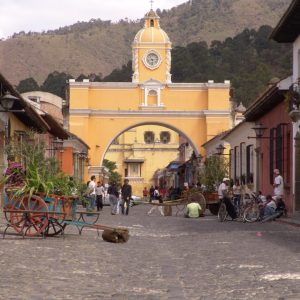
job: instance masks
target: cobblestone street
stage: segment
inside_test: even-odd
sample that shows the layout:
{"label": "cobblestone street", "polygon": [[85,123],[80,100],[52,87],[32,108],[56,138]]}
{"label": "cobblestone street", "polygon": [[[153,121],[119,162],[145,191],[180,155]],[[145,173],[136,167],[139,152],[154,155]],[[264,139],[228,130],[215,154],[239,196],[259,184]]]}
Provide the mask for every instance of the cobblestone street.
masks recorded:
{"label": "cobblestone street", "polygon": [[[103,241],[94,229],[85,228],[81,237],[75,226],[67,226],[64,237],[22,239],[14,235],[7,235],[5,239],[1,239],[0,249],[1,259],[0,299],[175,299],[300,299],[300,232],[299,228],[277,222],[248,224],[228,221],[220,224],[214,216],[208,215],[199,219],[186,219],[182,217],[161,217],[157,212],[150,216],[146,214],[149,206],[136,206],[131,208],[129,216],[110,216],[110,208],[106,206],[99,222],[106,225],[129,227],[130,239],[126,244],[113,244]],[[4,224],[2,213],[0,223]]]}

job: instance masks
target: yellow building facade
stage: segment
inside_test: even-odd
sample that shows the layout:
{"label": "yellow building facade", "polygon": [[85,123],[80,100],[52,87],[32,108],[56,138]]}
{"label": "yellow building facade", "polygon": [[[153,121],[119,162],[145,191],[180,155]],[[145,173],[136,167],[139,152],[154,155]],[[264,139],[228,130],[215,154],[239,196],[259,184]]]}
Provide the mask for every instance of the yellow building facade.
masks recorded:
{"label": "yellow building facade", "polygon": [[135,195],[142,195],[142,191],[145,186],[149,189],[149,187],[154,184],[153,176],[156,171],[166,166],[171,161],[178,159],[179,137],[178,133],[172,130],[160,126],[150,125],[145,125],[133,128],[127,131],[117,138],[109,148],[105,156],[105,159],[116,162],[118,172],[125,178],[129,179]]}
{"label": "yellow building facade", "polygon": [[[90,146],[90,165],[85,176],[97,175],[101,172],[102,162],[106,155],[112,155],[108,150],[115,140],[126,132],[130,132],[138,126],[160,126],[164,127],[163,131],[174,131],[187,140],[194,150],[195,154],[206,154],[200,146],[217,134],[230,128],[231,124],[230,109],[230,82],[216,83],[211,80],[204,83],[172,83],[171,78],[171,43],[167,35],[160,27],[159,16],[151,9],[145,16],[145,25],[135,36],[132,46],[132,62],[133,71],[132,82],[90,82],[86,79],[81,82],[69,81],[69,130],[85,141]],[[159,166],[165,166],[172,158],[164,154],[166,159]],[[125,163],[129,158],[117,157]],[[146,142],[144,147],[152,148]],[[154,160],[149,159],[149,164],[153,164]],[[137,153],[137,157],[143,154]],[[145,177],[141,174],[141,180]]]}

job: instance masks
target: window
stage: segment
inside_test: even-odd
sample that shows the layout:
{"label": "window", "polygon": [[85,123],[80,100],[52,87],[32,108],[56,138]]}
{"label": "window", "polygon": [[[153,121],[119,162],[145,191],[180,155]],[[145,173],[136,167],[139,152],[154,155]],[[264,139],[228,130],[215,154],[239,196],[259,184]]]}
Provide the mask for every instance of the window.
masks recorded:
{"label": "window", "polygon": [[144,141],[146,144],[150,144],[154,143],[154,139],[155,135],[154,137],[154,132],[150,131],[146,131],[144,134]]}
{"label": "window", "polygon": [[269,172],[269,178],[271,185],[273,182],[273,171],[275,168],[279,169],[284,178],[287,183],[290,179],[290,141],[291,137],[288,128],[287,124],[281,122],[277,127],[270,129],[270,146],[269,159],[270,157],[269,163],[270,167]]}
{"label": "window", "polygon": [[253,182],[253,145],[248,145],[246,148],[246,182],[252,184]]}
{"label": "window", "polygon": [[240,179],[240,155],[239,146],[235,146],[237,147],[234,147],[234,180]]}
{"label": "window", "polygon": [[161,143],[166,144],[170,142],[170,133],[167,131],[162,131],[160,134],[160,139]]}
{"label": "window", "polygon": [[154,20],[152,18],[150,21],[150,27],[154,27]]}
{"label": "window", "polygon": [[269,171],[269,180],[272,185],[273,182],[273,171],[275,167],[274,164],[274,147],[275,133],[275,129],[273,128],[271,129],[270,130],[270,144],[269,161],[270,168]]}
{"label": "window", "polygon": [[246,146],[244,142],[243,141],[240,145],[240,183],[246,184]]}
{"label": "window", "polygon": [[40,103],[40,97],[38,96],[28,96],[28,99],[34,102],[39,103]]}
{"label": "window", "polygon": [[128,177],[141,177],[141,163],[128,163]]}

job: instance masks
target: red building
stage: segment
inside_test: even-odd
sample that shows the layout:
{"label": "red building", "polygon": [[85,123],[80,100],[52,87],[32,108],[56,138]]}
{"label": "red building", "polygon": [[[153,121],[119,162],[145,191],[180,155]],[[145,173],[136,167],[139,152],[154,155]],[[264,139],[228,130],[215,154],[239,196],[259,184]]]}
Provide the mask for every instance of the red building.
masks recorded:
{"label": "red building", "polygon": [[257,177],[257,189],[262,191],[264,195],[270,194],[273,195],[274,169],[279,169],[284,180],[284,199],[289,212],[294,212],[292,187],[293,169],[293,142],[292,138],[293,134],[293,127],[292,122],[289,116],[288,108],[288,104],[285,100],[292,79],[290,77],[272,85],[248,108],[244,114],[246,121],[251,122],[255,122],[257,128],[261,128],[260,133],[255,137],[250,137],[257,139],[256,149]]}

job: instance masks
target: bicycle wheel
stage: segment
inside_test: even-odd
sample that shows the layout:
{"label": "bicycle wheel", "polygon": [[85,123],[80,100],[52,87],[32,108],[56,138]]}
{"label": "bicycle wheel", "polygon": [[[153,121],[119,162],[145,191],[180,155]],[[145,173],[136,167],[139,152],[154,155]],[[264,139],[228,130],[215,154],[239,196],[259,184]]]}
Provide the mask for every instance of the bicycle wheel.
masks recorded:
{"label": "bicycle wheel", "polygon": [[244,214],[244,219],[246,222],[250,222],[250,223],[254,222],[258,220],[260,215],[260,212],[258,207],[254,205],[255,206],[251,206],[245,209]]}
{"label": "bicycle wheel", "polygon": [[226,219],[228,213],[227,212],[226,206],[224,202],[223,201],[220,205],[218,213],[218,219],[220,222],[224,222]]}

